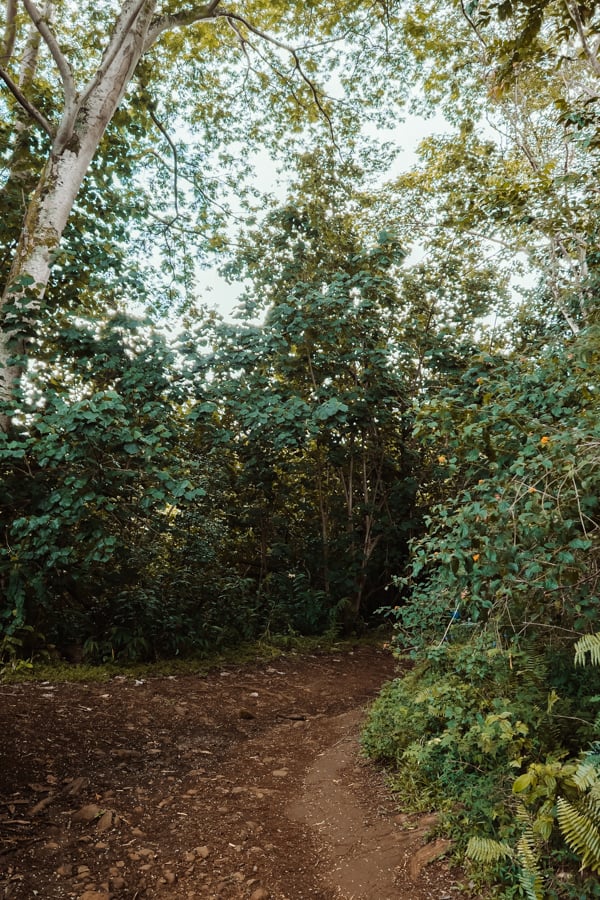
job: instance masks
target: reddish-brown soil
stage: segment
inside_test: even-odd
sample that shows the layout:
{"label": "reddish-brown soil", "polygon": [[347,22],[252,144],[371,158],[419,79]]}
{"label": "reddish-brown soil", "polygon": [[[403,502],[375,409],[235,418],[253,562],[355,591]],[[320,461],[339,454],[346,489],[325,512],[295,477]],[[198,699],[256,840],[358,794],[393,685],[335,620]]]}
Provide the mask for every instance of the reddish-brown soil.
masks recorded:
{"label": "reddish-brown soil", "polygon": [[361,648],[335,656],[286,656],[268,664],[240,667],[205,675],[139,680],[121,677],[104,684],[24,684],[0,686],[0,897],[15,900],[138,900],[212,900],[335,900],[438,900],[455,897],[453,874],[442,857],[448,846],[443,842],[425,842],[431,820],[419,820],[409,828],[388,794],[383,775],[361,758],[357,739],[364,707],[394,670],[392,657],[381,649]]}

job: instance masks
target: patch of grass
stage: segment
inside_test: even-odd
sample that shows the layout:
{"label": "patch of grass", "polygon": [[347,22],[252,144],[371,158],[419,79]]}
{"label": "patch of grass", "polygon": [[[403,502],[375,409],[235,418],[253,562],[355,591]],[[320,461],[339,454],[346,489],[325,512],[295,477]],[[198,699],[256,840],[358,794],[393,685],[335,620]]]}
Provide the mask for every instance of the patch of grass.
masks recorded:
{"label": "patch of grass", "polygon": [[363,646],[382,646],[387,635],[378,630],[359,637],[341,639],[332,635],[306,637],[298,635],[270,635],[255,642],[245,643],[201,656],[185,658],[163,659],[148,663],[122,663],[110,662],[94,665],[86,663],[73,664],[63,660],[52,660],[42,659],[29,661],[26,668],[19,666],[5,666],[1,673],[0,683],[45,682],[59,683],[63,682],[80,683],[106,682],[119,675],[134,678],[145,678],[194,675],[203,675],[217,668],[242,666],[271,661],[286,655],[330,654],[348,652]]}

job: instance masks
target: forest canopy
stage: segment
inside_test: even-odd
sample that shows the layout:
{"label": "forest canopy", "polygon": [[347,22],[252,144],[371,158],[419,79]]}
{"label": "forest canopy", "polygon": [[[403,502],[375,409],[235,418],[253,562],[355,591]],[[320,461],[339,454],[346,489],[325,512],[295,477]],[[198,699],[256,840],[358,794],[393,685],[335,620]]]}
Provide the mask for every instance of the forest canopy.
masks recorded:
{"label": "forest canopy", "polygon": [[[269,634],[338,634],[392,622],[394,651],[413,668],[382,691],[364,733],[365,751],[397,768],[396,789],[404,806],[437,808],[477,891],[495,879],[498,897],[600,897],[599,576],[599,147],[600,30],[596,3],[562,2],[256,2],[189,4],[152,0],[71,4],[65,0],[6,0],[0,34],[1,281],[0,374],[0,672],[36,656],[77,654],[94,663],[199,654]],[[446,128],[422,141],[415,163],[399,174],[393,165],[405,115],[444,116]],[[242,297],[234,319],[220,317],[198,290],[200,269],[214,264]],[[265,159],[285,174],[275,194],[257,166]]]}

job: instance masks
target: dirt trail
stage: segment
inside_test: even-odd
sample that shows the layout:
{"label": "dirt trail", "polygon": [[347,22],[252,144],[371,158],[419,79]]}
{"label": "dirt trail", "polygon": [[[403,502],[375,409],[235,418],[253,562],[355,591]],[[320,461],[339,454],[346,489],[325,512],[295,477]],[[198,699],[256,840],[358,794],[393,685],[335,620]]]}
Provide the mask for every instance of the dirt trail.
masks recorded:
{"label": "dirt trail", "polygon": [[439,856],[447,848],[442,844],[423,844],[430,821],[417,822],[407,831],[385,788],[383,777],[360,757],[357,738],[364,707],[395,669],[389,654],[371,647],[335,656],[287,656],[272,663],[196,676],[151,679],[142,683],[120,677],[107,684],[0,685],[0,898],[15,900],[160,900],[309,900],[437,900],[454,897],[452,874]]}
{"label": "dirt trail", "polygon": [[326,881],[345,897],[369,900],[395,900],[406,897],[450,897],[444,876],[441,885],[435,883],[439,870],[431,880],[424,870],[426,865],[444,854],[450,847],[449,841],[439,839],[421,846],[424,836],[435,821],[435,817],[423,817],[409,830],[399,827],[402,817],[389,815],[389,798],[383,797],[384,806],[374,804],[372,795],[365,803],[364,786],[373,780],[361,765],[357,736],[363,716],[358,709],[331,720],[335,728],[339,727],[342,737],[323,752],[309,770],[300,797],[291,803],[288,811],[292,819],[307,823],[316,833],[322,844],[329,863]]}

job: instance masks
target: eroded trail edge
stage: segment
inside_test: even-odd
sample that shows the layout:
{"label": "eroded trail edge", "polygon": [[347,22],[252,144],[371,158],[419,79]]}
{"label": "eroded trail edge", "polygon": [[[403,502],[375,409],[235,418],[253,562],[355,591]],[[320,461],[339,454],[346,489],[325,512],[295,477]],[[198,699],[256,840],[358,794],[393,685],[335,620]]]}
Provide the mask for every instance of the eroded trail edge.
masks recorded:
{"label": "eroded trail edge", "polygon": [[271,663],[194,676],[138,680],[117,678],[106,684],[29,684],[0,686],[0,897],[13,900],[137,900],[168,897],[177,900],[304,900],[358,900],[416,900],[449,897],[452,880],[442,860],[424,868],[417,862],[426,826],[406,831],[389,797],[381,775],[359,758],[357,740],[363,708],[395,670],[392,657],[381,649],[365,647],[336,656],[286,656]]}

